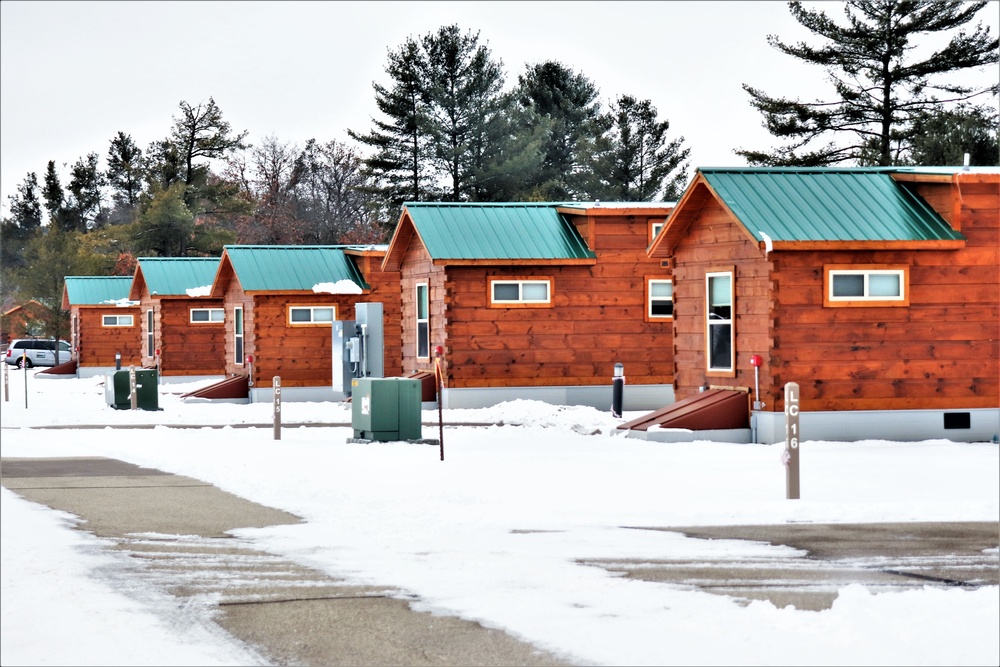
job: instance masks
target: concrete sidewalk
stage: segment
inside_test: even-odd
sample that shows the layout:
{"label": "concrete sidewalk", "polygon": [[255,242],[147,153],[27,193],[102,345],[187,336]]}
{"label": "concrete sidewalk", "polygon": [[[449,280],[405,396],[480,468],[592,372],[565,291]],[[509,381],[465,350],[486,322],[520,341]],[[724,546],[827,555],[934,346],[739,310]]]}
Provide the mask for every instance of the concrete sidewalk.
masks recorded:
{"label": "concrete sidewalk", "polygon": [[[407,591],[369,586],[354,586],[263,551],[229,534],[233,529],[299,523],[301,518],[236,497],[201,481],[112,459],[96,458],[0,459],[0,484],[31,501],[74,514],[87,521],[81,528],[114,542],[116,549],[132,556],[133,572],[177,597],[217,596],[219,625],[278,665],[558,665],[571,663],[497,630],[459,619],[412,611]],[[840,587],[856,582],[876,591],[932,586],[973,588],[1000,584],[1000,522],[958,523],[850,524],[801,524],[713,527],[631,527],[638,530],[667,530],[698,539],[750,540],[790,546],[804,551],[800,558],[683,561],[670,559],[579,561],[630,577],[729,596],[743,603],[762,598],[782,607],[816,610],[830,607]]]}

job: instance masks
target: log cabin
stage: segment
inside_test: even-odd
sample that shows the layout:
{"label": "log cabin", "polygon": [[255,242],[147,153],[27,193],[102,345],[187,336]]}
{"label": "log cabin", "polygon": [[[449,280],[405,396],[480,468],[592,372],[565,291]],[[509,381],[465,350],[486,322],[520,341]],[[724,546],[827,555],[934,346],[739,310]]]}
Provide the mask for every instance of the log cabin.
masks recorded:
{"label": "log cabin", "polygon": [[784,387],[789,382],[799,385],[802,439],[904,439],[997,440],[1000,420],[1000,168],[892,168],[757,168],[699,169],[663,229],[649,247],[648,257],[669,263],[674,278],[673,385],[679,402],[709,388],[736,387],[754,394],[752,422],[757,443],[784,440]]}
{"label": "log cabin", "polygon": [[220,258],[139,257],[128,298],[139,303],[141,326],[143,366],[158,369],[159,380],[170,382],[187,382],[204,379],[222,379],[225,372],[225,328],[222,299],[208,295]]}
{"label": "log cabin", "polygon": [[109,374],[117,368],[142,367],[143,361],[139,302],[128,299],[133,277],[66,276],[64,283],[62,310],[70,312],[70,343],[74,358],[77,362],[77,376],[83,378]]}
{"label": "log cabin", "polygon": [[356,319],[355,305],[359,303],[382,303],[383,335],[383,376],[400,375],[400,318],[399,273],[381,270],[386,246],[280,246],[230,245],[225,248],[212,284],[211,295],[222,302],[226,315],[226,373],[230,376],[248,376],[250,401],[271,401],[274,376],[280,377],[282,400],[343,400],[344,394],[334,389],[332,379],[333,351],[333,321]]}
{"label": "log cabin", "polygon": [[434,373],[441,364],[443,408],[476,408],[516,399],[535,399],[558,405],[590,405],[603,410],[611,408],[614,368],[620,363],[626,380],[622,407],[633,411],[657,407],[673,400],[672,319],[673,312],[671,272],[659,259],[647,257],[647,246],[670,214],[672,203],[405,203],[382,268],[400,273],[402,308],[402,365],[405,373]]}

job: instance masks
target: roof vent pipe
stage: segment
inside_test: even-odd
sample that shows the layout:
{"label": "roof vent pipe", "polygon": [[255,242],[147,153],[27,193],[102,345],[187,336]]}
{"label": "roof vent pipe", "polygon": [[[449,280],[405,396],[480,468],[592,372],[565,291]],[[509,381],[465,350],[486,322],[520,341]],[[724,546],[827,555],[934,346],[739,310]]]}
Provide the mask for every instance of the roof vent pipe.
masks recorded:
{"label": "roof vent pipe", "polygon": [[970,156],[969,152],[964,154],[964,159],[963,170],[968,171],[970,166]]}

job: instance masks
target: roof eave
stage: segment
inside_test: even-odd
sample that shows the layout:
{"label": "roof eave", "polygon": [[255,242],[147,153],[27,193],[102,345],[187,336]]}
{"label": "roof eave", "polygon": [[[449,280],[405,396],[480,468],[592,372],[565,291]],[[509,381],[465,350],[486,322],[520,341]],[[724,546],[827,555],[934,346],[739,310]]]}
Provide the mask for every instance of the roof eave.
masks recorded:
{"label": "roof eave", "polygon": [[861,250],[958,250],[966,247],[966,241],[962,239],[947,239],[943,240],[873,240],[861,241],[851,240],[829,241],[774,241],[772,245],[772,251],[814,251]]}

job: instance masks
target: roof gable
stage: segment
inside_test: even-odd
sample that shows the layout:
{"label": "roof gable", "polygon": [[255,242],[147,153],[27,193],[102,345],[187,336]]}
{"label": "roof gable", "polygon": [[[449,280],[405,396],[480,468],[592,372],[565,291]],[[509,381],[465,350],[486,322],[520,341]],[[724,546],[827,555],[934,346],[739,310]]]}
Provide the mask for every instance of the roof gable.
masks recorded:
{"label": "roof gable", "polygon": [[[349,281],[363,290],[371,289],[354,261],[345,251],[344,246],[266,246],[234,245],[225,247],[224,259],[231,267],[243,290],[247,292],[270,291],[313,291],[317,285]],[[215,284],[213,292],[218,293],[220,286]]]}
{"label": "roof gable", "polygon": [[133,281],[133,277],[71,276],[65,276],[63,310],[74,306],[128,305],[130,289]]}
{"label": "roof gable", "polygon": [[383,268],[396,269],[413,235],[418,236],[433,261],[440,264],[465,263],[523,263],[527,261],[542,263],[591,262],[597,257],[587,246],[576,227],[557,209],[562,203],[417,203],[409,202],[404,205],[402,217],[390,243]]}
{"label": "roof gable", "polygon": [[964,243],[964,238],[921,198],[892,177],[893,168],[750,168],[716,169],[701,169],[668,221],[664,231],[650,247],[649,256],[666,256],[684,233],[696,209],[704,205],[706,195],[714,196],[753,239],[786,249],[813,247],[860,247],[871,244],[902,247],[948,247]]}
{"label": "roof gable", "polygon": [[144,286],[151,296],[193,296],[187,291],[200,289],[212,284],[219,261],[217,257],[199,258],[170,258],[149,257],[139,258],[130,294],[132,299],[140,299]]}

